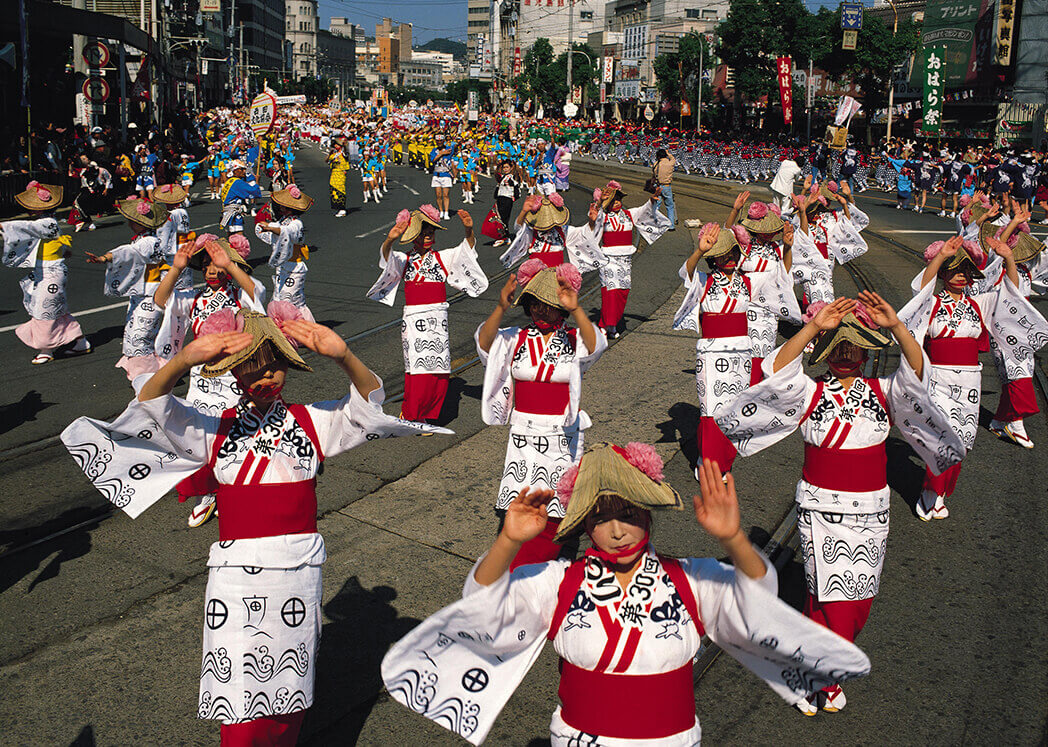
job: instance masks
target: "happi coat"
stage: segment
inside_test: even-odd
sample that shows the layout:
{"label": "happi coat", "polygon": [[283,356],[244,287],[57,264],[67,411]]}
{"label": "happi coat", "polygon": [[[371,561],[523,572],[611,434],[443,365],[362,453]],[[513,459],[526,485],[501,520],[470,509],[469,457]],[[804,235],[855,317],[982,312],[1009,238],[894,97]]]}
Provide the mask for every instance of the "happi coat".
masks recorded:
{"label": "happi coat", "polygon": [[321,621],[321,566],[326,557],[324,542],[316,527],[315,481],[322,461],[375,438],[439,430],[389,417],[381,411],[384,392],[381,386],[365,398],[353,387],[343,399],[300,406],[277,400],[263,413],[245,400],[218,414],[209,414],[170,394],[143,402],[136,399],[111,424],[81,416],[62,432],[63,443],[98,491],[134,519],[183,480],[209,464],[218,483],[219,541],[212,544],[207,562],[209,573],[203,610],[204,626],[198,717],[235,724],[265,716],[293,713],[312,706]]}
{"label": "happi coat", "polygon": [[[561,702],[551,718],[551,743],[556,747],[597,744],[607,747],[684,747],[698,744],[702,733],[695,715],[691,664],[702,644],[701,630],[791,704],[829,683],[863,675],[869,670],[869,660],[857,647],[778,601],[776,570],[766,561],[766,576],[754,580],[715,560],[690,558],[679,561],[657,557],[650,545],[627,589],[622,589],[612,571],[595,557],[585,558],[578,567],[565,560],[522,566],[485,588],[474,581],[475,565],[465,582],[463,598],[424,621],[390,649],[382,663],[382,678],[392,698],[476,745],[484,742],[497,716],[538,657],[548,637],[562,660]],[[670,697],[691,712],[679,731],[654,738],[622,738],[572,726],[564,717],[598,713],[599,725],[620,732],[648,719],[645,707],[630,711],[630,703],[652,695],[644,685],[649,682],[656,684],[659,704]],[[570,682],[611,683],[596,703],[588,701],[596,688],[571,687]],[[650,677],[617,687],[614,675]],[[671,563],[678,565],[674,575],[687,587],[682,593],[665,568]],[[559,624],[554,623],[561,598],[571,602]],[[624,704],[611,702],[609,694],[626,688]],[[640,728],[659,730],[661,718]]]}
{"label": "happi coat", "polygon": [[288,301],[301,310],[307,321],[313,321],[314,317],[306,304],[304,288],[308,268],[306,264],[309,254],[309,249],[304,242],[304,226],[300,217],[288,216],[277,222],[281,230],[279,234],[261,230],[264,224],[256,224],[255,234],[258,238],[271,246],[271,254],[267,264],[274,269],[273,284],[273,300]]}
{"label": "happi coat", "polygon": [[964,448],[950,427],[946,415],[932,403],[930,367],[925,359],[923,377],[918,377],[903,356],[895,373],[883,379],[857,377],[847,391],[831,373],[814,380],[804,373],[800,357],[773,372],[781,347],[763,362],[765,380],[748,389],[714,415],[718,425],[742,457],[751,456],[800,430],[805,446],[804,467],[794,495],[799,511],[798,524],[809,592],[821,602],[865,600],[877,595],[889,529],[890,490],[887,482],[885,441],[893,423],[921,458],[938,473],[960,461]]}
{"label": "happi coat", "polygon": [[477,297],[487,289],[488,281],[478,262],[476,250],[465,239],[453,249],[410,254],[392,249],[388,259],[379,254],[380,277],[368,292],[367,297],[390,306],[394,304],[398,288],[403,284],[405,296],[402,330],[405,372],[409,374],[450,374],[450,343],[448,331],[448,307],[446,285],[450,285],[472,297]]}
{"label": "happi coat", "polygon": [[[786,297],[793,294],[786,292],[783,297],[788,301],[785,314],[780,307],[778,314],[766,305],[750,304],[746,311],[752,359],[764,359],[775,349],[778,330],[778,318],[794,320],[799,317],[799,309],[794,301],[791,305]],[[784,265],[785,248],[783,242],[778,240],[764,241],[753,236],[749,247],[742,251],[738,269],[745,274],[767,272],[772,272],[789,277]]]}
{"label": "happi coat", "polygon": [[[502,479],[496,498],[495,508],[505,510],[524,486],[555,490],[564,472],[582,459],[584,431],[592,425],[590,418],[580,407],[582,375],[598,360],[608,346],[606,335],[596,327],[596,346],[590,351],[577,329],[557,328],[547,341],[536,326],[501,328],[486,353],[477,343],[478,354],[485,368],[481,408],[482,418],[487,425],[510,425],[510,433]],[[555,495],[547,506],[549,518],[563,519],[565,509]]]}
{"label": "happi coat", "polygon": [[648,245],[652,244],[674,225],[668,217],[658,211],[651,201],[647,200],[640,206],[630,209],[622,209],[615,213],[601,211],[596,221],[597,236],[603,253],[608,262],[599,268],[602,286],[610,290],[631,288],[632,255],[638,250],[633,243],[633,232],[635,228]]}

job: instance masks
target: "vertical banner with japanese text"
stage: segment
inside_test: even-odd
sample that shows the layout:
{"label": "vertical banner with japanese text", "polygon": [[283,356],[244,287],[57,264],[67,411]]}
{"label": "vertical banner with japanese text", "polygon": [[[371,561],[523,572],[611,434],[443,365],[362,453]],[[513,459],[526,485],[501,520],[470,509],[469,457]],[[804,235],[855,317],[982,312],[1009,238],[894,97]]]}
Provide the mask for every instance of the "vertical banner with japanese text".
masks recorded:
{"label": "vertical banner with japanese text", "polygon": [[943,100],[943,92],[945,84],[945,72],[944,68],[945,50],[941,47],[927,47],[924,51],[922,64],[923,82],[923,132],[937,135],[940,131]]}
{"label": "vertical banner with japanese text", "polygon": [[784,124],[788,125],[792,125],[793,114],[792,89],[792,62],[791,57],[787,56],[777,57],[777,73]]}

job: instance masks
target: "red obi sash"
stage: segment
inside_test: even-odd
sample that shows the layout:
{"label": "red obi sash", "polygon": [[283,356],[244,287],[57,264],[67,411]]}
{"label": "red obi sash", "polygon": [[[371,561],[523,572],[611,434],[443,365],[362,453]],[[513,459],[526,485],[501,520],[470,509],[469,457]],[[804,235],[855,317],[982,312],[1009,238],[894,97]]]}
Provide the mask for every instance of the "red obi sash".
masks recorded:
{"label": "red obi sash", "polygon": [[924,346],[931,363],[935,365],[955,365],[974,366],[979,364],[979,339],[968,337],[943,337],[939,338],[925,338]]}
{"label": "red obi sash", "polygon": [[546,252],[534,252],[529,254],[529,259],[538,259],[543,262],[546,266],[554,268],[566,262],[564,250],[557,250]]}
{"label": "red obi sash", "polygon": [[640,739],[663,738],[692,728],[696,722],[692,662],[670,672],[648,675],[611,674],[582,669],[562,660],[559,693],[562,719],[571,727],[585,733],[623,739]]}
{"label": "red obi sash", "polygon": [[404,281],[405,305],[421,305],[447,302],[446,284],[440,282],[424,281]]}
{"label": "red obi sash", "polygon": [[570,403],[570,392],[569,383],[514,380],[514,409],[519,412],[543,415],[561,415],[565,413]]}
{"label": "red obi sash", "polygon": [[886,473],[887,456],[884,442],[870,447],[854,449],[846,449],[822,447],[806,443],[802,473],[803,479],[810,484],[823,489],[856,492],[871,492],[881,490],[887,486]]}
{"label": "red obi sash", "polygon": [[219,540],[224,541],[317,532],[317,514],[316,479],[297,482],[249,485],[234,485],[220,484],[217,493],[217,506],[219,518]]}
{"label": "red obi sash", "polygon": [[748,335],[748,321],[746,313],[714,313],[710,312],[700,314],[700,322],[702,337],[705,339],[735,337]]}
{"label": "red obi sash", "polygon": [[614,231],[606,230],[603,232],[602,243],[604,247],[628,246],[632,246],[633,238],[633,233],[632,229]]}
{"label": "red obi sash", "polygon": [[828,250],[828,242],[817,242],[816,240],[815,244],[817,248],[823,257],[829,259]]}

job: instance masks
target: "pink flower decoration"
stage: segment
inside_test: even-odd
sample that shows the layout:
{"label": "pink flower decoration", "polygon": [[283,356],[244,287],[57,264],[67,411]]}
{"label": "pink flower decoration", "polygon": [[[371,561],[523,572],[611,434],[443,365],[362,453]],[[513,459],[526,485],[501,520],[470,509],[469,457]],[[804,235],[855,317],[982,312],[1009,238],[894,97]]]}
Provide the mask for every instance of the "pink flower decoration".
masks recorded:
{"label": "pink flower decoration", "polygon": [[205,233],[198,236],[195,241],[195,246],[198,250],[202,248],[210,241],[215,241],[219,238],[216,234]]}
{"label": "pink flower decoration", "polygon": [[573,465],[563,474],[556,487],[556,494],[561,503],[564,508],[568,506],[577,480],[579,469],[579,465]]}
{"label": "pink flower decoration", "polygon": [[549,202],[559,209],[564,207],[564,202],[562,196],[558,193],[554,193],[549,196]]}
{"label": "pink flower decoration", "polygon": [[431,204],[425,204],[419,207],[419,211],[436,223],[440,221],[440,215],[436,208]]}
{"label": "pink flower decoration", "polygon": [[598,188],[593,190],[593,202],[599,202],[602,198],[602,190]]}
{"label": "pink flower decoration", "polygon": [[717,224],[711,221],[703,225],[699,233],[700,240],[704,237],[710,234],[714,229]]}
{"label": "pink flower decoration", "polygon": [[747,229],[743,226],[739,224],[731,226],[731,230],[734,234],[737,241],[744,250],[748,250],[752,243],[752,239]]}
{"label": "pink flower decoration", "polygon": [[980,203],[984,209],[988,209],[991,207],[991,203],[989,197],[983,193],[980,197]]}
{"label": "pink flower decoration", "polygon": [[966,226],[970,224],[972,216],[971,209],[970,207],[966,207],[960,212],[960,217],[962,224]]}
{"label": "pink flower decoration", "polygon": [[958,203],[961,208],[966,208],[971,201],[972,197],[971,195],[962,195],[959,199]]}
{"label": "pink flower decoration", "polygon": [[924,259],[926,263],[930,263],[939,253],[945,245],[945,241],[940,240],[929,244],[924,251]]}
{"label": "pink flower decoration", "polygon": [[651,445],[639,442],[630,442],[624,448],[612,447],[633,466],[641,471],[655,482],[662,482],[664,475],[663,470],[664,466],[663,461],[656,451]]}
{"label": "pink flower decoration", "polygon": [[47,202],[51,200],[52,196],[50,192],[46,189],[42,188],[38,188],[36,191],[38,199],[42,201]]}
{"label": "pink flower decoration", "polygon": [[964,241],[962,245],[965,250],[972,259],[980,268],[984,266],[986,257],[979,243],[974,241]]}
{"label": "pink flower decoration", "polygon": [[406,209],[401,209],[397,215],[395,222],[399,224],[410,221],[410,212]]}
{"label": "pink flower decoration", "polygon": [[581,290],[582,278],[581,273],[577,267],[570,263],[563,263],[556,267],[556,273],[558,280],[565,282],[577,292]]}
{"label": "pink flower decoration", "polygon": [[865,305],[860,300],[856,305],[852,312],[860,322],[869,328],[874,329],[880,328],[873,322]]}
{"label": "pink flower decoration", "polygon": [[529,212],[533,214],[538,212],[542,204],[542,197],[534,196],[529,202],[526,206]]}
{"label": "pink flower decoration", "polygon": [[769,212],[769,208],[767,204],[759,201],[757,202],[753,202],[749,207],[747,213],[747,218],[751,220],[759,220],[764,218]]}
{"label": "pink flower decoration", "polygon": [[249,241],[242,233],[237,233],[230,236],[229,241],[230,246],[243,258],[246,258],[250,253],[251,249]]}
{"label": "pink flower decoration", "polygon": [[268,315],[277,325],[291,344],[295,347],[299,347],[299,342],[284,330],[284,323],[291,321],[302,320],[305,318],[301,310],[289,301],[275,300],[269,303],[266,310]]}
{"label": "pink flower decoration", "polygon": [[31,190],[40,187],[40,183],[35,180],[31,180],[26,186],[26,191]]}
{"label": "pink flower decoration", "polygon": [[150,214],[150,207],[146,200],[139,200],[136,206],[136,211],[140,216],[145,216]]}
{"label": "pink flower decoration", "polygon": [[161,186],[159,192],[167,194],[172,193],[174,185],[172,184],[166,184]]}
{"label": "pink flower decoration", "polygon": [[621,185],[617,180],[612,180],[607,183],[607,190],[621,190]]}
{"label": "pink flower decoration", "polygon": [[781,218],[782,212],[781,208],[778,204],[774,203],[767,203],[769,210],[777,216]]}
{"label": "pink flower decoration", "polygon": [[518,285],[522,288],[528,284],[534,276],[546,268],[546,264],[539,259],[528,259],[518,268],[517,275]]}
{"label": "pink flower decoration", "polygon": [[828,305],[825,301],[814,301],[808,305],[802,317],[802,321],[806,324],[812,320],[822,309]]}
{"label": "pink flower decoration", "polygon": [[829,191],[835,194],[838,192],[839,188],[837,182],[831,180],[827,182],[826,186]]}
{"label": "pink flower decoration", "polygon": [[243,319],[235,314],[232,309],[224,308],[211,314],[202,324],[199,332],[199,336],[230,332],[238,332],[243,330]]}
{"label": "pink flower decoration", "polygon": [[300,199],[302,196],[302,192],[296,185],[292,184],[287,187],[290,196],[295,199]]}

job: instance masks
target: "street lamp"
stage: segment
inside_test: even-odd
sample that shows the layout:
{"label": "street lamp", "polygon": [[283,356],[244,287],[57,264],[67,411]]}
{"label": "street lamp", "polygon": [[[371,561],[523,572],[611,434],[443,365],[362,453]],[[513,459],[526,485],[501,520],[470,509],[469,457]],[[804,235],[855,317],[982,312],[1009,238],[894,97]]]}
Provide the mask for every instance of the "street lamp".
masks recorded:
{"label": "street lamp", "polygon": [[[887,126],[886,139],[891,140],[894,93],[894,75],[895,65],[893,64],[890,71],[889,80],[888,105],[887,112]],[[897,32],[898,22],[898,11],[894,0],[887,0],[891,7],[893,12],[893,42]]]}

